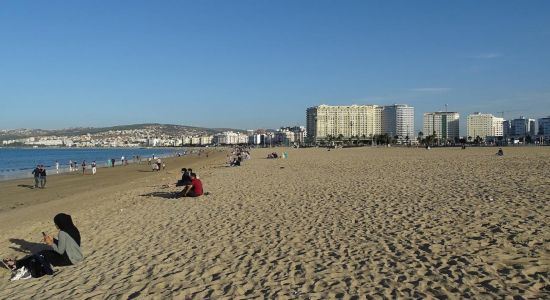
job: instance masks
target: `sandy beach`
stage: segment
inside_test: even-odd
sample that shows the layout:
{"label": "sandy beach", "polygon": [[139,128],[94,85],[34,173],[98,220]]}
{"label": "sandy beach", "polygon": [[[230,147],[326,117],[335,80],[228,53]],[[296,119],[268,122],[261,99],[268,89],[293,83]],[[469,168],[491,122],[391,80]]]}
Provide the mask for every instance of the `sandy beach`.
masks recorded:
{"label": "sandy beach", "polygon": [[[272,298],[295,299],[467,298],[480,299],[508,298],[521,299],[550,298],[550,147],[504,148],[505,156],[497,158],[495,148],[442,149],[388,148],[365,148],[348,149],[257,149],[241,167],[225,167],[228,152],[212,152],[208,157],[170,158],[165,171],[151,173],[147,164],[99,170],[96,176],[69,174],[49,177],[46,190],[29,189],[33,179],[0,182],[0,257],[22,256],[43,248],[40,231],[55,233],[52,217],[59,212],[70,213],[81,232],[85,261],[75,266],[57,268],[54,276],[10,282],[8,270],[0,269],[0,299],[237,299]],[[169,198],[179,188],[165,186],[179,179],[181,167],[192,167],[200,176],[209,195],[198,198]],[[289,159],[264,159],[272,151],[288,151]]]}

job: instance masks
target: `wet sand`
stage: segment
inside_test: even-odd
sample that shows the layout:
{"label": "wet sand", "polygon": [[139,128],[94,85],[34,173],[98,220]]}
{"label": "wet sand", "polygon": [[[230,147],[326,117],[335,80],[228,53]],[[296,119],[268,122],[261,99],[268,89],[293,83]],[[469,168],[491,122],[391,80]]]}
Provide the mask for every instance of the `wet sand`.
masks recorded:
{"label": "wet sand", "polygon": [[[0,187],[11,195],[9,200],[2,194],[0,204],[0,252],[2,256],[20,255],[42,248],[40,231],[54,232],[52,217],[62,211],[71,214],[82,233],[85,261],[75,266],[57,269],[55,276],[10,283],[8,271],[0,273],[0,299],[33,298],[186,299],[221,298],[242,299],[266,297],[326,299],[331,298],[500,298],[504,297],[541,298],[550,296],[550,148],[505,148],[505,157],[495,157],[496,148],[442,149],[363,148],[334,150],[318,149],[286,149],[290,158],[270,160],[263,158],[274,149],[253,150],[252,159],[235,168],[224,167],[226,152],[188,162],[170,161],[168,171],[157,173],[139,172],[143,165],[101,170],[97,177],[69,175],[49,179],[47,190],[33,190],[17,186],[19,182],[1,182]],[[179,168],[190,165],[198,172],[209,195],[194,199],[169,197],[180,188],[166,187],[179,177]]]}

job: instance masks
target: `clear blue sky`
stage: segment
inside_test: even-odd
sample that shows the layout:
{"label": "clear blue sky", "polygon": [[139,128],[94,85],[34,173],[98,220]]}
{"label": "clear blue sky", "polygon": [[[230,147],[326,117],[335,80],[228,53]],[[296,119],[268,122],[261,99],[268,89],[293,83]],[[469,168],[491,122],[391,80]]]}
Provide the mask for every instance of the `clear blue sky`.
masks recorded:
{"label": "clear blue sky", "polygon": [[417,130],[421,128],[422,113],[444,109],[447,102],[449,111],[460,111],[463,124],[467,114],[476,111],[492,113],[507,111],[505,117],[529,116],[535,118],[550,114],[550,1],[274,1],[35,1],[15,0],[0,2],[0,128],[55,128],[157,122],[211,127],[256,128],[274,128],[284,125],[305,124],[305,108],[321,104],[380,104],[405,103],[415,106]]}

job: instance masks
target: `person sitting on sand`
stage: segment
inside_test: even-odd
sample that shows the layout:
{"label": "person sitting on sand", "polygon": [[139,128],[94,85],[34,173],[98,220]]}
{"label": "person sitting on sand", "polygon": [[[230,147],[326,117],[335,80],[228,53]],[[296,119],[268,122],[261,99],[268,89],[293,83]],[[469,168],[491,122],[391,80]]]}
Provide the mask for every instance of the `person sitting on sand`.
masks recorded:
{"label": "person sitting on sand", "polygon": [[30,271],[31,260],[39,256],[43,258],[50,264],[54,266],[67,266],[76,264],[83,260],[83,255],[80,248],[81,242],[80,232],[73,223],[71,216],[63,213],[59,213],[54,218],[54,223],[59,230],[58,239],[54,239],[53,237],[44,233],[44,242],[52,248],[51,250],[43,250],[35,254],[31,255],[19,260],[9,259],[3,261],[5,265],[12,270],[19,269],[23,267]]}
{"label": "person sitting on sand", "polygon": [[504,155],[503,152],[502,148],[499,148],[498,152],[495,154],[498,156],[503,156]]}
{"label": "person sitting on sand", "polygon": [[180,180],[179,179],[175,186],[186,186],[191,184],[191,177],[186,168],[181,168],[182,176]]}
{"label": "person sitting on sand", "polygon": [[203,193],[203,189],[201,180],[197,178],[197,174],[193,173],[191,175],[191,184],[186,186],[182,192],[182,196],[185,197],[197,197],[202,195]]}

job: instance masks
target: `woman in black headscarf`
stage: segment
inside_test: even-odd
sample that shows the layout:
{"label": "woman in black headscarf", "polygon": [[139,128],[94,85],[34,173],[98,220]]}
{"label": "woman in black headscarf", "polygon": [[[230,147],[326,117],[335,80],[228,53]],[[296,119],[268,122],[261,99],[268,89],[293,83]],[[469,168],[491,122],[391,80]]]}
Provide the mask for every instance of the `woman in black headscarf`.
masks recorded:
{"label": "woman in black headscarf", "polygon": [[54,223],[59,230],[58,239],[55,239],[51,236],[44,233],[44,242],[53,249],[43,250],[38,253],[16,261],[14,260],[5,260],[4,262],[9,268],[16,269],[20,268],[24,266],[29,268],[29,263],[34,257],[39,256],[43,257],[47,262],[54,266],[66,266],[75,264],[83,260],[83,256],[80,247],[81,241],[80,232],[73,223],[71,216],[63,213],[59,213],[54,218]]}

